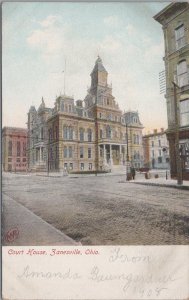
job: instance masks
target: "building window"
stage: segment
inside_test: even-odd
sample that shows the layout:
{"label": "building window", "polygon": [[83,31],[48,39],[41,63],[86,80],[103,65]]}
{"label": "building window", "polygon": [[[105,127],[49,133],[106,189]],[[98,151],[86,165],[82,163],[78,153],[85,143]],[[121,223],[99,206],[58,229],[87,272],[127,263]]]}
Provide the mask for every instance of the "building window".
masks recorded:
{"label": "building window", "polygon": [[18,158],[17,157],[16,162],[20,162],[20,158]]}
{"label": "building window", "polygon": [[151,142],[152,147],[154,147],[154,141]]}
{"label": "building window", "polygon": [[88,129],[88,141],[91,142],[92,142],[92,130],[90,129]]}
{"label": "building window", "polygon": [[24,159],[21,161],[26,162],[26,158],[22,158]]}
{"label": "building window", "polygon": [[104,130],[100,129],[100,137],[102,140],[103,136],[103,131]]}
{"label": "building window", "polygon": [[41,140],[43,140],[44,136],[44,131],[42,126],[41,131]]}
{"label": "building window", "polygon": [[12,158],[8,158],[8,162],[12,162]]}
{"label": "building window", "polygon": [[63,138],[66,140],[73,140],[73,128],[70,126],[64,126],[63,129]]}
{"label": "building window", "polygon": [[109,139],[111,139],[111,127],[108,125],[107,124],[106,131],[106,137]]}
{"label": "building window", "polygon": [[152,150],[152,157],[154,157],[154,150]]}
{"label": "building window", "polygon": [[65,145],[64,150],[64,158],[67,158],[67,147]]}
{"label": "building window", "polygon": [[177,50],[183,47],[184,45],[185,47],[185,33],[184,26],[183,24],[181,25],[175,29],[175,33],[176,47]]}
{"label": "building window", "polygon": [[50,127],[49,132],[49,141],[53,140],[52,139],[52,129]]}
{"label": "building window", "polygon": [[85,129],[81,128],[79,130],[80,141],[84,141],[84,130]]}
{"label": "building window", "polygon": [[26,144],[27,143],[23,142],[23,156],[26,156]]}
{"label": "building window", "polygon": [[58,140],[58,126],[55,127],[55,132],[56,140]]}
{"label": "building window", "polygon": [[169,163],[169,157],[166,158],[166,163]]}
{"label": "building window", "polygon": [[159,156],[161,156],[161,150],[159,150]]}
{"label": "building window", "polygon": [[82,147],[80,147],[80,158],[84,158],[84,148]]}
{"label": "building window", "polygon": [[158,163],[162,163],[162,157],[158,157]]}
{"label": "building window", "polygon": [[20,150],[21,146],[20,148],[20,141],[18,141],[17,144],[17,156],[20,156],[21,155]]}
{"label": "building window", "polygon": [[189,99],[185,99],[187,100],[180,101],[180,125],[183,126],[189,125]]}
{"label": "building window", "polygon": [[89,170],[92,170],[92,163],[89,163]]}
{"label": "building window", "polygon": [[64,109],[64,104],[65,103],[61,102],[61,110],[63,113]]}
{"label": "building window", "polygon": [[72,107],[73,106],[69,105],[69,112],[72,112]]}
{"label": "building window", "polygon": [[80,166],[81,170],[84,170],[84,163],[81,163]]}
{"label": "building window", "polygon": [[100,157],[103,157],[103,150],[104,149],[100,148]]}
{"label": "building window", "polygon": [[[58,158],[58,146],[56,146],[55,151],[55,157]],[[43,154],[42,152],[42,156],[43,158]],[[43,149],[43,148],[42,147],[42,149]]]}
{"label": "building window", "polygon": [[68,128],[69,127],[65,126],[63,128],[63,137],[65,140],[68,139]]}
{"label": "building window", "polygon": [[68,171],[67,170],[67,163],[64,163],[64,170]]}
{"label": "building window", "polygon": [[12,141],[9,141],[8,146],[8,156],[12,156]]}
{"label": "building window", "polygon": [[88,148],[88,158],[92,158],[92,153],[91,148]]}
{"label": "building window", "polygon": [[178,83],[179,87],[181,87],[185,86],[189,84],[189,76],[188,71],[187,64],[186,60],[184,60],[180,62],[179,63],[177,66],[177,71]]}
{"label": "building window", "polygon": [[69,149],[69,158],[72,158],[72,146],[69,146],[68,151]]}
{"label": "building window", "polygon": [[161,140],[158,140],[159,147],[161,147]]}

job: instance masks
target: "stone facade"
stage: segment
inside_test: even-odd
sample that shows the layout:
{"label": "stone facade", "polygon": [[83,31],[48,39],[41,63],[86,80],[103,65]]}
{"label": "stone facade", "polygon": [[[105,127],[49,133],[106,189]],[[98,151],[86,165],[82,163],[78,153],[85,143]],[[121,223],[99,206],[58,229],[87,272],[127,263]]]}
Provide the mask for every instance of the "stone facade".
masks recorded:
{"label": "stone facade", "polygon": [[2,166],[3,171],[25,172],[27,169],[27,159],[26,155],[27,139],[27,129],[22,128],[10,127],[4,127],[2,131]]}
{"label": "stone facade", "polygon": [[175,130],[176,126],[175,117],[175,106],[173,84],[174,81],[178,86],[177,91],[177,96],[179,116],[179,135],[180,153],[182,161],[182,165],[183,179],[189,179],[189,3],[185,2],[177,2],[169,5],[160,12],[154,17],[156,21],[163,25],[164,38],[165,42],[165,55],[164,59],[165,63],[166,83],[166,96],[167,106],[168,124],[167,137],[169,141],[170,151],[170,161],[171,177],[173,178],[177,177],[175,142]]}
{"label": "stone facade", "polygon": [[169,160],[169,145],[167,139],[166,134],[163,127],[159,133],[156,128],[153,133],[149,134],[143,136],[144,157],[144,163],[145,167],[148,167],[154,169],[169,169],[170,167]]}
{"label": "stone facade", "polygon": [[[127,141],[128,139],[129,159],[138,169],[143,163],[142,132],[143,127],[140,122],[139,117],[137,112],[129,112],[123,113],[120,109],[118,104],[112,94],[112,88],[107,82],[108,74],[102,63],[101,59],[99,56],[91,73],[91,85],[84,100],[77,100],[75,103],[73,98],[66,95],[61,95],[55,99],[54,109],[45,108],[44,100],[37,112],[34,107],[30,108],[28,116],[28,123],[30,135],[30,139],[28,147],[29,158],[36,166],[35,153],[37,150],[37,144],[33,142],[32,136],[40,135],[40,126],[44,126],[44,138],[43,143],[38,146],[44,148],[42,158],[40,162],[50,171],[76,171],[103,170],[112,169],[116,166],[124,165],[126,161]],[[126,122],[128,126],[128,136],[126,139]],[[32,123],[33,119],[39,120]]]}
{"label": "stone facade", "polygon": [[41,171],[46,170],[47,158],[47,152],[48,136],[47,121],[48,117],[52,115],[52,109],[48,108],[46,108],[43,98],[41,104],[38,109],[37,111],[34,106],[31,106],[29,111],[28,114],[28,138],[27,149],[28,167],[30,171]]}

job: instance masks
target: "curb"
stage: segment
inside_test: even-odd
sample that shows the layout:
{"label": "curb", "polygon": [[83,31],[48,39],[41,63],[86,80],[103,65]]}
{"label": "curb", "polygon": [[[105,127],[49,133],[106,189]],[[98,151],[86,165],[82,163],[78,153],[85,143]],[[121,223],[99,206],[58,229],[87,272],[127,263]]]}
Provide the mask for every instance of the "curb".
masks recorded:
{"label": "curb", "polygon": [[156,183],[152,183],[136,182],[133,181],[128,183],[140,184],[139,185],[155,186],[164,187],[173,188],[185,190],[189,190],[189,186],[182,186],[181,184],[181,186],[166,184],[168,185]]}

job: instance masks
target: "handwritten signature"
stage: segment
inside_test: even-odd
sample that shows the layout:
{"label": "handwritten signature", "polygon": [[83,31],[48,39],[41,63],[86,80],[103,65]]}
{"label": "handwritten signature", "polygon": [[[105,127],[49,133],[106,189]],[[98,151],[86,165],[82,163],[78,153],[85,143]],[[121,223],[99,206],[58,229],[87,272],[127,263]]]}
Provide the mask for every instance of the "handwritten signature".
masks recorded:
{"label": "handwritten signature", "polygon": [[138,262],[150,263],[151,261],[151,260],[150,256],[139,256],[141,255],[135,256],[130,256],[127,254],[122,252],[120,247],[116,248],[115,248],[110,252],[112,253],[110,257],[109,258],[109,262],[113,262],[130,263],[140,263]]}

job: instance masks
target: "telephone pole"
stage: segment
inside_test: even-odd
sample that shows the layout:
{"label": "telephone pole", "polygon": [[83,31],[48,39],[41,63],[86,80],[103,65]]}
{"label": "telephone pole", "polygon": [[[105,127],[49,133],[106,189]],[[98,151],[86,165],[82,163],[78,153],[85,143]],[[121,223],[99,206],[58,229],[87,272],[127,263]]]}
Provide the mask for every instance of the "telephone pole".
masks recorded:
{"label": "telephone pole", "polygon": [[182,169],[180,153],[179,148],[179,130],[180,126],[179,121],[180,117],[179,114],[179,109],[177,97],[177,87],[179,90],[179,86],[174,82],[172,82],[174,91],[174,102],[175,120],[175,148],[176,160],[177,178],[177,183],[178,185],[182,185],[183,184],[182,173]]}
{"label": "telephone pole", "polygon": [[130,169],[129,154],[129,149],[128,140],[129,142],[128,135],[128,125],[126,121],[126,143],[127,147],[126,160],[126,181],[129,181],[130,179]]}

